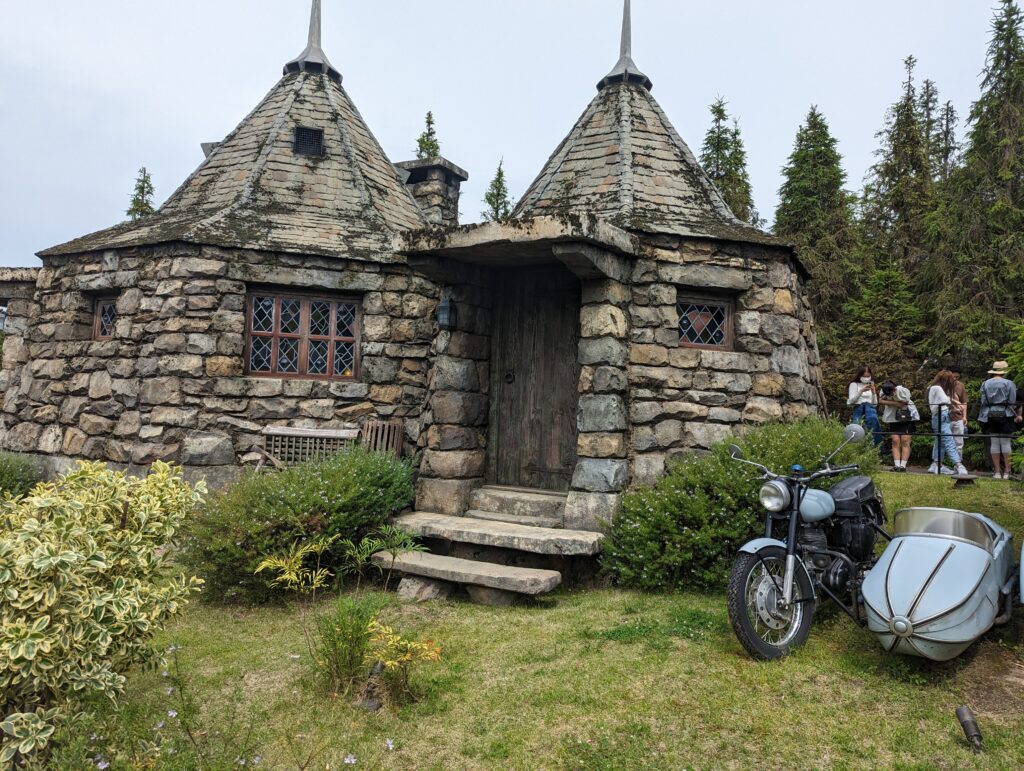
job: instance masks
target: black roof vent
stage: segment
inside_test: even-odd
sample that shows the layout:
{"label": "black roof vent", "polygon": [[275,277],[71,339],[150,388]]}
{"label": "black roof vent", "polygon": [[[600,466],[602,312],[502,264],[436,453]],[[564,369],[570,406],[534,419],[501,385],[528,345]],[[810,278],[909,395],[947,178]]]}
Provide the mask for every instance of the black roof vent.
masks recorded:
{"label": "black roof vent", "polygon": [[298,127],[295,129],[294,152],[299,155],[312,156],[319,157],[325,155],[324,138],[324,131],[321,129]]}

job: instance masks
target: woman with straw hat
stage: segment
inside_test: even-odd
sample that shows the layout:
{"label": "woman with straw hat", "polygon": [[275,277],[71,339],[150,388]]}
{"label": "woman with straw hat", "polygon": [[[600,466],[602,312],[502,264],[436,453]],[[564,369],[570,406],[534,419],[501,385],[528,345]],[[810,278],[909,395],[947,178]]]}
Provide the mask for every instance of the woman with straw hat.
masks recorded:
{"label": "woman with straw hat", "polygon": [[1015,384],[1006,377],[1010,368],[1006,361],[996,361],[989,373],[991,377],[982,383],[981,390],[979,421],[987,426],[987,430],[990,435],[990,452],[994,470],[993,479],[1010,479],[1011,469],[1012,435],[1014,431],[1014,424],[1022,423],[1022,412],[1017,403],[1017,390]]}

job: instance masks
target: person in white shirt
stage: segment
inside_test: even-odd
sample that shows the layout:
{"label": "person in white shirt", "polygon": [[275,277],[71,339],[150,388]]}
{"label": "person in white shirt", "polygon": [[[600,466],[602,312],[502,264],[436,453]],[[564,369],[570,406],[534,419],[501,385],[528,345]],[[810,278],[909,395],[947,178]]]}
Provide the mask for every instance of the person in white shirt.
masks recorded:
{"label": "person in white shirt", "polygon": [[[928,473],[938,474],[942,473],[946,474],[965,475],[969,473],[962,463],[962,459],[952,433],[950,416],[953,405],[951,396],[954,392],[955,376],[947,370],[942,370],[937,374],[928,391],[928,401],[931,413],[931,420],[934,437],[932,457],[933,461]],[[941,464],[943,453],[955,468],[951,470]]]}
{"label": "person in white shirt", "polygon": [[849,386],[847,405],[853,407],[852,416],[852,422],[861,423],[872,433],[873,440],[876,446],[881,446],[883,437],[877,411],[878,399],[878,391],[873,379],[873,375],[869,367],[861,366]]}
{"label": "person in white shirt", "polygon": [[891,437],[894,463],[894,472],[905,474],[910,457],[912,437],[916,427],[915,423],[921,419],[914,403],[909,389],[890,380],[883,384],[879,404],[884,407],[881,418],[882,422],[886,426]]}

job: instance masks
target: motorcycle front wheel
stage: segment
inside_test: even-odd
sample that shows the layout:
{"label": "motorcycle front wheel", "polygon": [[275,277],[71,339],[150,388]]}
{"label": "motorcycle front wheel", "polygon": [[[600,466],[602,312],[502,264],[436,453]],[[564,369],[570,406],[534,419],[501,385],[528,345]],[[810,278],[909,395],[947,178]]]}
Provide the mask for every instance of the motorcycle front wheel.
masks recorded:
{"label": "motorcycle front wheel", "polygon": [[728,586],[728,611],[731,624],[739,641],[752,657],[763,660],[775,660],[786,656],[805,642],[809,634],[815,608],[812,588],[806,572],[799,567],[795,571],[792,603],[786,606],[781,605],[785,571],[786,551],[778,547],[766,547],[755,554],[741,553],[734,562]]}

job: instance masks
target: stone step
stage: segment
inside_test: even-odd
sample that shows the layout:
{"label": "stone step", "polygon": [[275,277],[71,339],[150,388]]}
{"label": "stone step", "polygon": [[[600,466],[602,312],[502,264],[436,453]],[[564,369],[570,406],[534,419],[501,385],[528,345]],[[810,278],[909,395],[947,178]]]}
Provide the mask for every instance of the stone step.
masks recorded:
{"label": "stone step", "polygon": [[498,512],[523,516],[563,518],[567,494],[558,492],[494,486],[485,486],[474,491],[470,500],[470,509],[478,511]]}
{"label": "stone step", "polygon": [[399,554],[393,559],[390,552],[379,552],[372,557],[374,563],[384,569],[429,578],[529,595],[537,595],[551,591],[561,583],[561,575],[558,571],[514,567],[485,562],[481,562],[427,553],[408,552]]}
{"label": "stone step", "polygon": [[396,517],[393,524],[416,536],[438,538],[457,542],[511,549],[540,554],[569,556],[582,555],[594,555],[600,552],[603,534],[591,532],[535,527],[510,523],[428,513],[415,513]]}
{"label": "stone step", "polygon": [[529,516],[485,511],[471,510],[466,512],[466,517],[483,520],[523,525],[542,528],[561,529],[564,525],[563,518],[552,516]]}

